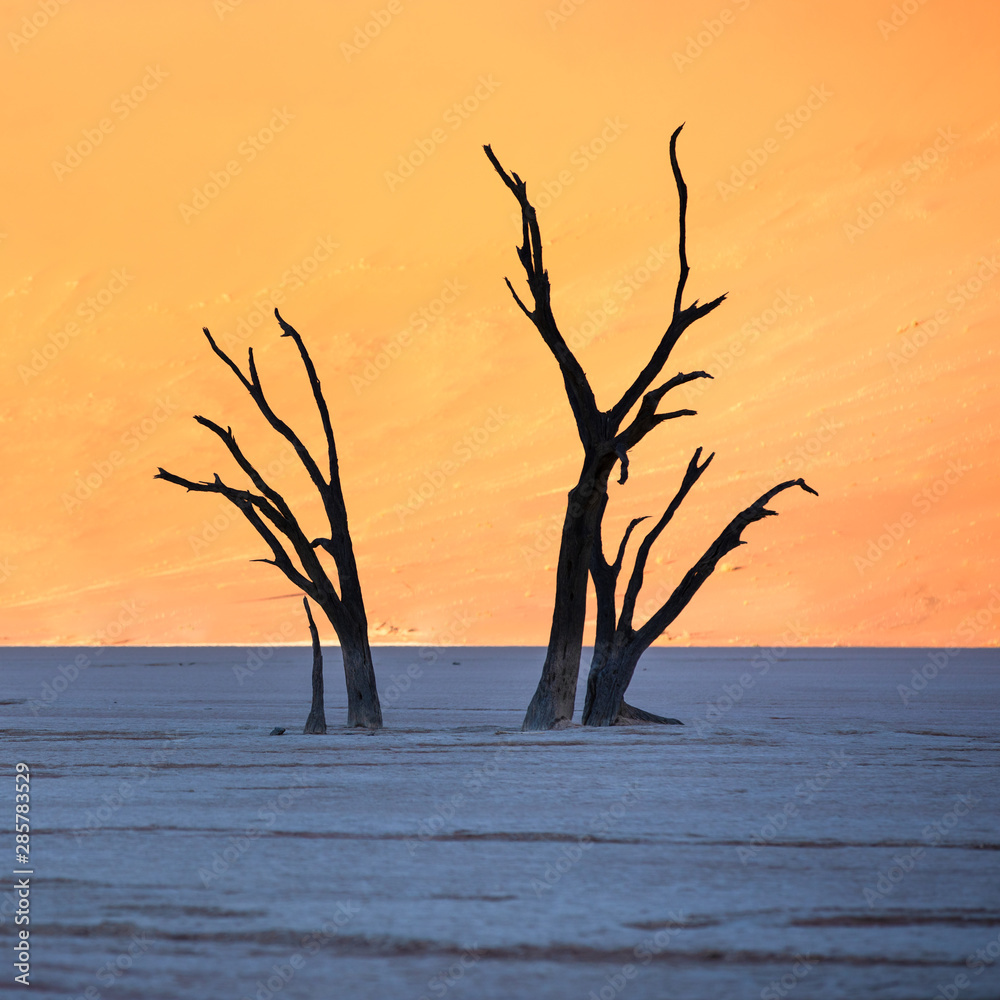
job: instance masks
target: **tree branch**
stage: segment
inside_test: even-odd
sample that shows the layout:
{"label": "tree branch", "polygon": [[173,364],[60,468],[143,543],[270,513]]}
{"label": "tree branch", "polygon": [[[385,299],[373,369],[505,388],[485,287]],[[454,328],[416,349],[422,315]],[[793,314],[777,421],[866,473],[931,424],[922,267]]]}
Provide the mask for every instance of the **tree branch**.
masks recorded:
{"label": "tree branch", "polygon": [[678,194],[679,208],[679,223],[678,246],[679,272],[674,298],[672,318],[649,361],[626,392],[608,413],[614,426],[618,426],[663,368],[674,346],[687,327],[713,310],[726,299],[725,293],[710,302],[700,305],[696,299],[688,308],[682,308],[682,299],[689,272],[686,248],[686,229],[687,189],[677,158],[676,143],[683,124],[672,133],[669,146],[670,163]]}
{"label": "tree branch", "polygon": [[703,583],[712,573],[720,559],[735,548],[746,543],[741,538],[742,531],[749,525],[768,516],[777,516],[777,511],[767,509],[766,504],[775,496],[785,490],[796,486],[813,495],[819,494],[800,478],[779,484],[764,494],[732,519],[704,554],[688,572],[665,603],[638,631],[636,637],[644,650],[658,637],[686,606]]}
{"label": "tree branch", "polygon": [[636,527],[643,521],[648,519],[649,515],[634,518],[627,527],[621,540],[615,562],[611,564],[616,580],[620,572],[623,562],[624,556],[630,536]]}
{"label": "tree branch", "polygon": [[231,428],[224,429],[213,421],[200,415],[195,415],[194,419],[217,435],[223,442],[239,466],[246,474],[256,488],[272,503],[282,516],[292,522],[295,520],[287,504],[279,493],[269,486],[245,455],[239,447]]}
{"label": "tree branch", "polygon": [[270,530],[260,517],[255,509],[249,505],[240,505],[240,509],[249,522],[272,550],[273,558],[254,560],[272,565],[281,570],[291,582],[309,596],[318,600],[319,589],[317,584],[304,574],[299,572],[277,537]]}
{"label": "tree branch", "polygon": [[528,200],[525,183],[515,172],[512,176],[505,171],[489,145],[484,145],[484,151],[497,172],[518,201],[522,220],[522,245],[516,248],[534,301],[534,310],[529,310],[514,291],[509,279],[505,280],[517,304],[533,323],[559,365],[571,408],[574,414],[584,447],[597,440],[600,430],[601,418],[591,386],[581,365],[559,331],[551,309],[551,298],[549,278],[543,264],[542,243],[535,209]]}
{"label": "tree branch", "polygon": [[[218,347],[207,328],[202,328],[216,354],[234,371],[271,427],[290,443],[320,494],[327,509],[329,500],[329,485],[322,475],[316,463],[302,442],[291,428],[275,414],[265,397],[256,367],[252,348],[248,349],[248,366],[250,373],[250,379],[246,378],[237,365]],[[335,530],[332,523],[331,530]]]}
{"label": "tree branch", "polygon": [[317,408],[319,412],[328,447],[329,469],[329,477],[331,486],[339,485],[339,470],[336,443],[329,411],[315,367],[300,335],[293,327],[284,321],[276,307],[274,313],[283,331],[282,336],[291,337],[296,345],[308,376]]}
{"label": "tree branch", "polygon": [[237,377],[251,395],[254,395],[254,386],[244,375],[237,364],[218,346],[207,327],[203,327],[203,331],[214,353],[235,373]]}
{"label": "tree branch", "polygon": [[676,153],[676,147],[677,139],[684,126],[684,122],[672,133],[669,145],[669,156],[673,175],[678,192],[679,210],[678,252],[679,264],[679,272],[673,308],[674,317],[680,313],[683,293],[689,273],[689,269],[686,251],[686,216],[688,195],[687,187],[682,175]]}
{"label": "tree branch", "polygon": [[690,491],[714,458],[714,453],[710,454],[704,462],[699,464],[702,448],[698,447],[689,463],[680,486],[663,514],[640,544],[624,598],[618,628],[632,630],[634,612],[643,581],[645,568],[651,548]]}
{"label": "tree branch", "polygon": [[254,560],[268,563],[282,570],[291,582],[311,596],[315,596],[315,588],[310,580],[294,565],[277,538],[260,517],[260,512],[287,537],[301,558],[301,548],[293,536],[296,531],[301,536],[301,532],[293,517],[290,524],[286,522],[284,516],[265,497],[231,487],[224,483],[216,473],[213,482],[195,482],[175,475],[160,467],[155,477],[183,487],[189,491],[215,493],[223,496],[239,509],[271,549],[274,556],[273,560]]}
{"label": "tree branch", "polygon": [[[699,378],[713,378],[710,374],[701,370],[688,373],[679,373],[660,386],[645,393],[638,412],[632,422],[615,439],[616,452],[621,458],[653,429],[664,421],[687,415],[696,415],[696,410],[682,409],[663,414],[657,414],[656,409],[663,397],[672,389]],[[623,484],[628,478],[627,460],[623,460],[619,483]]]}

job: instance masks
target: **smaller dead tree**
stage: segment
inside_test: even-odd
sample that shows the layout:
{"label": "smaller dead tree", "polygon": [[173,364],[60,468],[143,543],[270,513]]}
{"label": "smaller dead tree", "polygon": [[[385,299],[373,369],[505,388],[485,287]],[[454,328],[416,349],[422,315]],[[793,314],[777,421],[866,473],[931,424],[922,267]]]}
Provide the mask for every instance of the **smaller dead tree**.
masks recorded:
{"label": "smaller dead tree", "polygon": [[311,611],[308,598],[303,597],[303,603],[307,617],[311,637],[313,657],[311,680],[312,686],[312,697],[311,708],[303,730],[303,734],[325,734],[327,730],[324,699],[323,664],[322,649],[317,629]]}
{"label": "smaller dead tree", "polygon": [[[264,394],[251,347],[248,352],[249,378],[217,344],[206,327],[203,331],[214,353],[233,371],[271,427],[291,445],[320,496],[330,529],[329,536],[309,540],[284,498],[268,483],[241,450],[230,427],[224,428],[201,415],[193,418],[218,436],[257,492],[228,486],[216,473],[212,481],[193,482],[160,468],[155,477],[193,491],[221,494],[238,509],[270,548],[273,558],[254,560],[278,567],[292,583],[323,610],[340,639],[348,698],[348,727],[382,728],[382,718],[368,637],[368,625],[340,479],[337,451],[329,411],[314,364],[298,332],[274,310],[283,335],[292,339],[298,349],[320,417],[327,446],[327,471],[326,475],[294,431],[274,413]],[[332,558],[336,567],[339,592],[318,556],[322,551]],[[315,652],[319,640],[307,606]],[[294,560],[278,535],[284,537],[298,561]],[[314,660],[314,711],[317,673]]]}
{"label": "smaller dead tree", "polygon": [[[814,495],[819,495],[800,478],[775,486],[734,517],[676,587],[669,598],[638,628],[634,628],[634,616],[651,548],[714,457],[714,452],[702,463],[700,447],[690,461],[679,489],[661,517],[640,543],[617,619],[615,593],[629,539],[633,531],[645,518],[636,518],[630,522],[619,545],[614,562],[607,562],[599,529],[592,555],[591,568],[597,599],[597,627],[594,656],[588,677],[583,723],[590,726],[606,726],[636,722],[680,723],[676,720],[654,715],[628,705],[623,699],[640,657],[678,616],[726,554],[745,543],[740,535],[748,525],[778,513],[765,505],[782,491],[796,486]],[[601,510],[602,516],[607,503],[606,495]]]}

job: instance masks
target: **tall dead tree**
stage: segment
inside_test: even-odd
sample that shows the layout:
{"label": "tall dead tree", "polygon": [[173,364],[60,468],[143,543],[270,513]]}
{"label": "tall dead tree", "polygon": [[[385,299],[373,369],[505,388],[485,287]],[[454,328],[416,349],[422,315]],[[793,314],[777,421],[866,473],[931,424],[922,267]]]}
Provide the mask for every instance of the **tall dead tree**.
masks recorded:
{"label": "tall dead tree", "polygon": [[[586,594],[593,547],[605,501],[608,479],[616,463],[621,463],[620,483],[628,477],[628,452],[661,422],[696,412],[688,409],[657,413],[658,407],[670,390],[691,380],[710,377],[706,372],[679,373],[653,389],[674,347],[687,328],[722,304],[725,294],[701,305],[697,300],[684,307],[682,299],[689,272],[686,251],[687,189],[677,160],[676,144],[682,125],[672,133],[668,152],[679,199],[679,272],[670,321],[648,361],[619,400],[608,410],[599,409],[585,372],[558,329],[551,306],[549,277],[543,265],[541,238],[535,209],[528,199],[525,182],[515,173],[507,174],[488,145],[484,147],[488,159],[518,202],[522,224],[522,246],[516,247],[534,307],[529,310],[508,279],[504,279],[517,305],[529,318],[558,363],[584,451],[584,459],[578,481],[568,495],[556,573],[556,591],[548,648],[540,680],[523,722],[524,730],[549,729],[568,724],[572,719],[580,665],[586,609]],[[637,403],[639,408],[631,419],[626,419]]]}
{"label": "tall dead tree", "polygon": [[[273,558],[254,560],[275,566],[323,610],[340,640],[348,699],[348,727],[382,728],[382,718],[368,637],[368,625],[340,479],[337,451],[329,412],[316,370],[299,333],[284,321],[276,308],[275,314],[284,336],[293,339],[306,371],[327,444],[327,474],[323,472],[296,433],[276,415],[264,395],[251,347],[248,352],[248,376],[217,344],[206,327],[203,331],[214,353],[233,371],[271,427],[291,445],[321,497],[330,531],[329,536],[309,540],[283,496],[270,486],[241,450],[230,427],[224,428],[199,414],[194,419],[218,436],[257,492],[226,485],[216,473],[212,481],[193,482],[159,468],[157,477],[195,492],[220,493],[238,509],[270,548]],[[332,557],[337,572],[338,592],[319,557],[321,551]],[[294,561],[279,536],[284,537],[298,561]]]}
{"label": "tall dead tree", "polygon": [[[714,453],[700,464],[701,447],[690,460],[679,489],[661,517],[640,543],[625,592],[620,615],[616,618],[616,587],[630,536],[643,517],[630,522],[619,545],[615,562],[609,563],[604,553],[600,529],[595,541],[591,567],[597,599],[597,625],[594,654],[589,672],[583,718],[584,725],[605,726],[635,722],[678,723],[675,719],[664,718],[632,707],[623,700],[639,658],[678,616],[724,556],[744,543],[740,534],[749,524],[778,513],[765,506],[776,494],[795,486],[815,495],[815,491],[800,478],[776,485],[735,516],[682,579],[666,601],[638,628],[634,628],[634,617],[650,550],[692,488],[714,458]],[[605,495],[602,514],[607,502]]]}

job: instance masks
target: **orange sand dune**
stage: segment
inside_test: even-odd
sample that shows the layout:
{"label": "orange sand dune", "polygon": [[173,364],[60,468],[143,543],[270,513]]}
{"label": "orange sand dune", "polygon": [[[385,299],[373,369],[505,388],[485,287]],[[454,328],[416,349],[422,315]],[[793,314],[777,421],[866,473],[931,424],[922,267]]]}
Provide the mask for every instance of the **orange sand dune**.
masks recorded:
{"label": "orange sand dune", "polygon": [[608,406],[652,351],[670,310],[676,273],[676,198],[667,163],[667,136],[683,120],[680,155],[690,189],[688,297],[730,296],[679,343],[666,373],[703,367],[716,377],[676,395],[700,414],[663,426],[634,453],[629,484],[613,487],[607,530],[615,539],[632,515],[661,512],[695,446],[717,451],[715,462],[657,548],[646,592],[664,594],[734,512],[778,481],[803,475],[821,496],[788,491],[773,502],[781,517],[756,525],[663,641],[704,644],[990,645],[1000,640],[997,488],[1000,127],[995,58],[1000,12],[989,0],[952,4],[858,0],[819,6],[791,0],[614,4],[596,0],[521,0],[512,4],[400,0],[284,5],[183,0],[170,4],[2,2],[3,202],[0,214],[0,366],[4,456],[0,516],[0,640],[7,643],[205,643],[307,638],[299,598],[273,567],[250,563],[265,547],[219,498],[187,495],[152,478],[158,465],[192,478],[239,478],[219,441],[189,418],[196,412],[233,426],[243,446],[321,529],[308,485],[199,332],[206,324],[242,360],[253,345],[275,407],[315,445],[321,432],[293,348],[269,316],[275,302],[311,346],[334,416],[355,542],[376,641],[542,645],[548,636],[559,520],[581,453],[556,366],[502,284],[506,274],[521,288],[513,200],[482,154],[484,142],[525,178],[539,210],[557,317]]}

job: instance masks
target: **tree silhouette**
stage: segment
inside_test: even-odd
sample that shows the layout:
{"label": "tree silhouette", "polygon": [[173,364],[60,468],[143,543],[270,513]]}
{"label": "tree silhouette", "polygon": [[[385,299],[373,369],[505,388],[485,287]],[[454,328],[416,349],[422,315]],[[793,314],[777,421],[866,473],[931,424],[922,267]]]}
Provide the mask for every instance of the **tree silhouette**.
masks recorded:
{"label": "tree silhouette", "polygon": [[[678,277],[670,320],[651,356],[623,395],[608,410],[600,410],[585,372],[559,330],[552,312],[549,276],[543,265],[542,243],[535,209],[528,199],[525,182],[515,173],[507,174],[488,144],[484,148],[488,159],[518,202],[522,224],[522,244],[516,251],[525,273],[533,307],[529,310],[507,278],[505,282],[519,308],[530,319],[557,362],[584,451],[584,459],[577,483],[569,492],[558,559],[552,625],[541,677],[524,719],[524,730],[548,729],[568,724],[572,720],[581,656],[591,558],[606,500],[608,479],[616,463],[621,465],[619,483],[627,481],[630,450],[655,428],[666,421],[696,412],[687,408],[660,413],[657,408],[671,390],[692,380],[712,377],[703,371],[679,373],[652,389],[674,347],[688,327],[717,308],[725,300],[725,294],[702,304],[695,300],[684,307],[683,296],[689,272],[686,250],[687,189],[676,156],[676,144],[682,125],[673,132],[668,150],[679,200]],[[628,419],[637,403],[638,411]]]}
{"label": "tree silhouette", "polygon": [[[241,450],[232,431],[200,415],[193,418],[218,436],[257,492],[227,486],[216,472],[212,481],[193,482],[159,468],[156,478],[185,487],[189,491],[221,494],[239,510],[270,548],[273,558],[254,560],[278,567],[290,581],[323,610],[340,640],[348,698],[348,727],[382,728],[382,718],[368,637],[368,625],[340,479],[338,459],[330,415],[313,362],[298,332],[275,311],[282,335],[293,339],[305,368],[326,439],[328,473],[324,473],[295,432],[274,413],[264,394],[251,347],[248,352],[248,376],[217,344],[206,327],[203,331],[214,353],[233,371],[271,427],[291,445],[321,497],[330,530],[329,536],[309,540],[283,496],[270,486]],[[308,724],[316,724],[316,655],[318,636],[307,604],[314,649],[314,701]],[[318,556],[322,551],[332,558],[336,568],[339,593]],[[298,562],[294,560],[279,536],[285,539]],[[318,677],[322,686],[321,653]]]}
{"label": "tree silhouette", "polygon": [[318,633],[307,598],[303,597],[303,603],[307,617],[310,632],[313,656],[311,679],[312,687],[312,699],[310,711],[303,730],[304,734],[325,734],[327,730],[325,714],[322,649]]}

